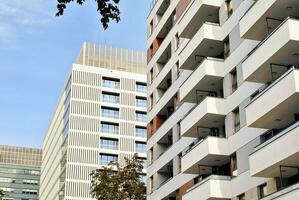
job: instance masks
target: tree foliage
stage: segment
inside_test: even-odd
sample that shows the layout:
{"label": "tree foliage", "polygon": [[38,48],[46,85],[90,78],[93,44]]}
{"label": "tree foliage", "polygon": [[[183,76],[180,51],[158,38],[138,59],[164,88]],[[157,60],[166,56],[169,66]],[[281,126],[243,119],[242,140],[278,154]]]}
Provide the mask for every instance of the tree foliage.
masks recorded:
{"label": "tree foliage", "polygon": [[0,200],[2,200],[4,196],[4,194],[3,190],[0,189]]}
{"label": "tree foliage", "polygon": [[[115,20],[113,21],[119,22],[120,20],[120,11],[118,7],[120,0],[95,0],[97,4],[97,12],[99,12],[100,18],[100,20],[104,29],[107,29],[109,24],[110,20]],[[76,3],[80,5],[82,5],[84,4],[86,0],[57,0],[57,11],[56,16],[60,16],[63,15],[65,10],[67,6],[67,4],[75,2]]]}
{"label": "tree foliage", "polygon": [[146,200],[145,194],[146,190],[144,182],[142,180],[143,161],[136,156],[138,155],[134,155],[132,159],[125,158],[125,167],[120,167],[118,163],[110,163],[108,167],[104,167],[100,169],[94,170],[91,174],[91,196],[98,200]]}

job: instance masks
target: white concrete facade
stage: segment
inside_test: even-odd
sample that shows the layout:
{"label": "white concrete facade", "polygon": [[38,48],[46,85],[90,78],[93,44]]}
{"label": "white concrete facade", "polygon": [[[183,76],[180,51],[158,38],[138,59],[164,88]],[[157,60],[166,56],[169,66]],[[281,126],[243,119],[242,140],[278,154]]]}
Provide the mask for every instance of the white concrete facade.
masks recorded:
{"label": "white concrete facade", "polygon": [[147,155],[149,164],[147,176],[148,181],[147,200],[221,200],[240,200],[279,199],[284,200],[299,199],[299,146],[297,141],[299,136],[298,122],[299,118],[298,72],[299,60],[299,2],[295,0],[155,0],[148,16],[147,64],[148,84],[148,130]]}
{"label": "white concrete facade", "polygon": [[[145,55],[143,52],[136,52],[124,49],[120,49],[85,43],[79,57],[77,63],[72,66],[71,71],[48,130],[45,136],[43,148],[43,157],[41,177],[41,183],[40,200],[91,200],[90,189],[90,175],[91,171],[107,165],[109,161],[118,161],[122,166],[125,162],[124,157],[132,157],[136,152],[140,158],[145,160],[146,165],[146,107],[147,103],[146,96],[146,76],[143,72],[146,70]],[[147,171],[144,170],[144,177]],[[105,58],[100,56],[105,54]],[[106,66],[101,67],[101,63]],[[97,57],[94,53],[98,53]],[[100,52],[103,50],[107,52]]]}

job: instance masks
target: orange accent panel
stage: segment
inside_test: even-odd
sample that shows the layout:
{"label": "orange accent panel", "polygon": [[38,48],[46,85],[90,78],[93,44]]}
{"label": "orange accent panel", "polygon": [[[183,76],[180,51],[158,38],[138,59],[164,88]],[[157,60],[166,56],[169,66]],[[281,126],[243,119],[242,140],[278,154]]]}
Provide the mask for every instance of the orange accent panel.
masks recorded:
{"label": "orange accent panel", "polygon": [[182,15],[187,7],[191,1],[192,0],[180,0],[180,1],[177,6],[176,9],[176,19],[179,19],[181,15]]}
{"label": "orange accent panel", "polygon": [[184,192],[185,194],[187,190],[191,188],[194,184],[194,180],[192,180],[188,182],[179,188],[179,197],[180,195],[179,199],[182,200],[182,198],[184,194]]}

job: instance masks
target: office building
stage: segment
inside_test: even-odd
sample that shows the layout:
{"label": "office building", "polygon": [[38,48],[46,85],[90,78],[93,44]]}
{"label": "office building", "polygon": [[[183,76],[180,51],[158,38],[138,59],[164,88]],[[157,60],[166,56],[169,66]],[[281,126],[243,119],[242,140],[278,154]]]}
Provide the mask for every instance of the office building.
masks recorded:
{"label": "office building", "polygon": [[75,64],[73,64],[44,140],[40,198],[42,200],[90,200],[90,173],[94,170],[108,165],[109,161],[117,161],[123,166],[125,157],[132,157],[136,152],[141,159],[146,160],[146,110],[147,100],[146,73],[146,62],[145,53],[89,43],[85,43]]}

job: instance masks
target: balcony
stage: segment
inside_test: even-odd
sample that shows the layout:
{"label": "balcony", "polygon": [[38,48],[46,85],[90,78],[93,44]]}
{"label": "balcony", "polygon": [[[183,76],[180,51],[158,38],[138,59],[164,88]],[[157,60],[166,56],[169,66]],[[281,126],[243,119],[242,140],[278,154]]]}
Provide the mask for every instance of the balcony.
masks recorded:
{"label": "balcony", "polygon": [[204,23],[201,27],[193,37],[188,43],[181,51],[179,54],[179,61],[181,69],[187,69],[192,70],[197,66],[207,57],[224,58],[224,45],[223,41],[224,37],[222,34],[223,32],[218,24]]}
{"label": "balcony", "polygon": [[299,121],[291,124],[286,128],[282,129],[277,133],[271,137],[269,137],[265,140],[261,142],[261,144],[256,147],[254,152],[250,155],[249,159],[250,165],[250,171],[251,175],[262,177],[270,177],[275,178],[279,177],[285,182],[288,178],[292,177],[293,179],[288,180],[283,186],[290,185],[290,181],[294,182],[293,176],[295,176],[295,182],[298,181],[299,153],[299,145],[298,141],[299,135]]}
{"label": "balcony", "polygon": [[201,181],[188,190],[187,191],[184,195],[182,199],[185,200],[190,200],[199,199],[203,200],[214,199],[220,200],[223,199],[231,199],[232,197],[231,190],[232,192],[231,184],[230,180],[232,179],[228,176],[227,176],[212,175]]}
{"label": "balcony", "polygon": [[179,33],[180,37],[187,38],[192,38],[192,37],[202,25],[203,23],[208,22],[219,23],[219,9],[221,5],[223,2],[223,0],[212,0],[214,1],[208,0],[192,0],[194,1],[190,2],[187,8],[182,16],[179,21]]}
{"label": "balcony", "polygon": [[293,122],[299,112],[298,101],[299,103],[299,87],[298,83],[299,77],[299,70],[292,68],[281,76],[265,88],[258,94],[253,98],[245,110],[246,115],[246,119],[248,126],[252,127],[268,129],[280,129],[284,127]]}
{"label": "balcony", "polygon": [[182,162],[182,171],[183,173],[194,174],[198,174],[199,172],[199,166],[205,166],[209,165],[216,166],[221,166],[230,161],[229,149],[228,140],[225,138],[221,138],[219,135],[218,137],[214,136],[209,136],[205,138],[199,138],[195,143],[191,144],[185,152],[183,152]]}
{"label": "balcony", "polygon": [[242,38],[257,40],[263,40],[270,33],[275,30],[276,27],[288,16],[298,16],[299,10],[299,1],[293,0],[255,0],[256,2],[248,11],[243,17],[240,21],[240,34]]}
{"label": "balcony", "polygon": [[287,18],[280,26],[258,45],[247,57],[243,62],[242,65],[243,76],[246,81],[250,81],[254,82],[265,83],[273,81],[273,79],[277,78],[281,73],[291,66],[295,65],[295,67],[299,65],[299,25],[299,21],[291,18]]}
{"label": "balcony", "polygon": [[205,97],[205,99],[200,102],[181,122],[181,136],[188,137],[202,137],[203,134],[206,134],[206,128],[216,128],[220,130],[223,129],[224,125],[224,118],[228,111],[227,112],[227,107],[223,98],[209,97]]}
{"label": "balcony", "polygon": [[[180,101],[189,102],[194,102],[192,103],[198,102],[198,96],[196,91],[207,91],[211,90],[216,91],[220,91],[220,94],[223,86],[224,68],[223,60],[217,59],[212,59],[208,58],[198,65],[198,66],[188,79],[183,84],[180,89]],[[216,96],[218,96],[217,93]]]}
{"label": "balcony", "polygon": [[293,199],[297,199],[299,195],[299,183],[297,183],[285,188],[278,191],[263,198],[261,199],[264,200],[273,200],[271,199],[282,200]]}

